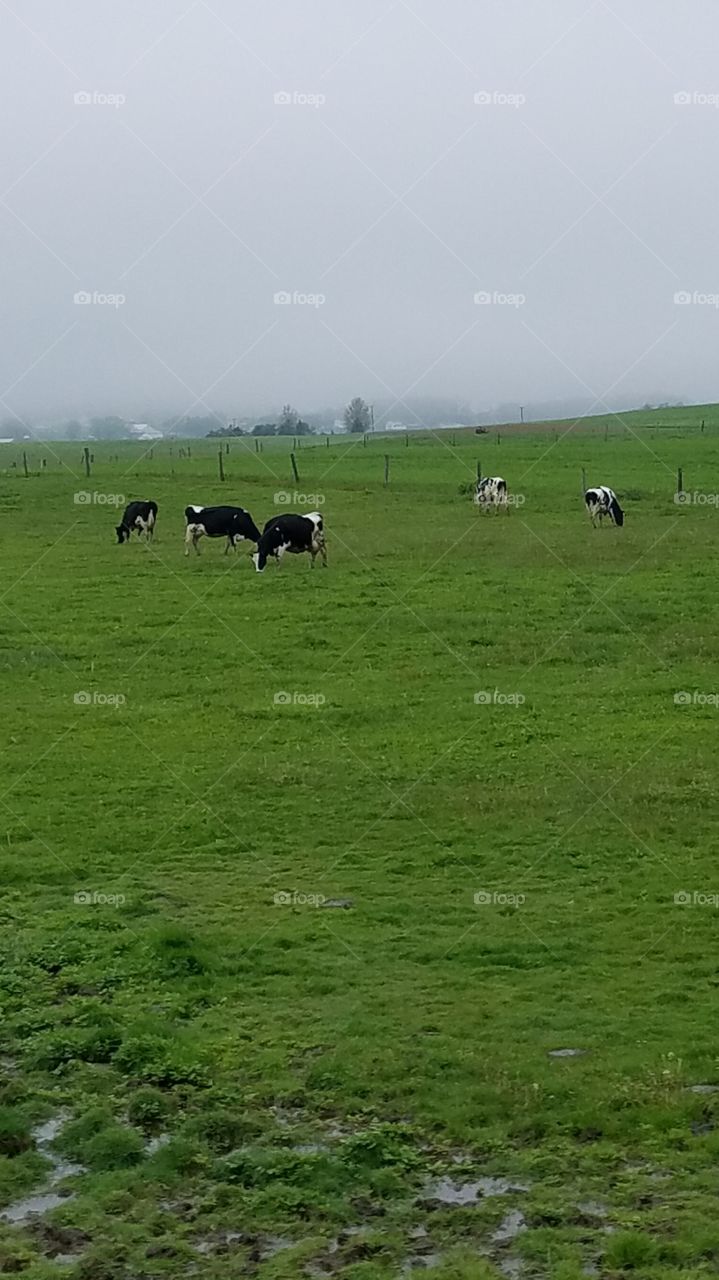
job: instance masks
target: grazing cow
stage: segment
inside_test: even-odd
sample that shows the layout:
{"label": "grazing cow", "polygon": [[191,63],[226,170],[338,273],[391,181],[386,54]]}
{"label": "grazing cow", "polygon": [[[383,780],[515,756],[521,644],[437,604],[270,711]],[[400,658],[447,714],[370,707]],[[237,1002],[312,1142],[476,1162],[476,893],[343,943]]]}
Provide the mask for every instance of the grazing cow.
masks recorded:
{"label": "grazing cow", "polygon": [[138,538],[144,532],[148,541],[152,540],[159,506],[153,501],[133,501],[126,506],[121,522],[116,528],[116,532],[119,545],[130,540],[133,530],[138,531]]}
{"label": "grazing cow", "polygon": [[316,556],[321,555],[323,567],[327,567],[326,549],[322,515],[318,511],[307,515],[285,514],[274,517],[267,521],[253,558],[257,571],[262,573],[270,555],[279,563],[284,553],[299,554],[309,551],[311,558],[311,568],[313,568]]}
{"label": "grazing cow", "polygon": [[189,545],[193,545],[197,554],[199,554],[198,542],[202,536],[226,538],[225,554],[236,547],[236,543],[244,539],[257,543],[260,539],[260,533],[250,514],[244,508],[228,506],[206,507],[192,505],[185,508],[185,516],[187,524],[185,540],[185,556],[189,555]]}
{"label": "grazing cow", "polygon": [[474,498],[474,502],[484,511],[494,508],[497,513],[502,506],[508,512],[507,500],[508,496],[506,482],[501,476],[481,478],[477,482]]}
{"label": "grazing cow", "polygon": [[606,486],[598,486],[586,490],[584,497],[586,508],[594,526],[601,522],[605,516],[609,516],[615,525],[621,527],[624,522],[624,514],[618,502],[616,495],[612,489]]}

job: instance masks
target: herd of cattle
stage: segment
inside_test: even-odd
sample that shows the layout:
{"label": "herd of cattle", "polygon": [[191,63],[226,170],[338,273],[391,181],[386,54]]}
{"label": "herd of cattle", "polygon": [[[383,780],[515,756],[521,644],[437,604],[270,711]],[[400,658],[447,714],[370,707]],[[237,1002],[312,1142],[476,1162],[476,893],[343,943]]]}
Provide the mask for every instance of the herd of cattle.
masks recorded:
{"label": "herd of cattle", "polygon": [[[593,525],[600,524],[603,518],[607,517],[616,525],[620,527],[624,524],[624,513],[613,490],[607,486],[601,485],[586,490],[584,497],[585,505]],[[477,481],[474,494],[474,502],[483,510],[493,509],[497,512],[503,508],[507,511],[509,498],[506,481],[500,476],[482,478]]]}
{"label": "herd of cattle", "polygon": [[[189,554],[190,544],[199,555],[199,542],[202,537],[226,538],[225,555],[243,540],[255,543],[256,549],[252,557],[257,572],[263,571],[270,556],[279,562],[285,553],[298,554],[309,552],[312,568],[318,554],[325,568],[327,563],[323,518],[319,511],[303,515],[289,513],[272,516],[265,524],[261,533],[249,512],[240,507],[228,506],[205,507],[190,505],[185,510],[186,527],[185,555]],[[128,504],[116,531],[119,544],[129,541],[134,531],[152,541],[159,506],[153,501],[133,501]],[[607,516],[617,526],[623,526],[624,514],[613,490],[605,485],[586,490],[583,500],[594,526]],[[500,476],[478,479],[474,494],[474,502],[483,510],[508,510],[508,491],[506,481]]]}
{"label": "herd of cattle", "polygon": [[[184,554],[189,555],[190,544],[199,555],[199,540],[205,536],[212,538],[222,537],[226,538],[225,555],[244,539],[254,543],[257,548],[252,558],[258,573],[263,571],[270,556],[279,561],[285,553],[299,554],[305,552],[310,554],[312,568],[318,553],[325,568],[327,559],[322,515],[318,512],[301,515],[286,513],[269,518],[261,533],[251,515],[244,508],[229,506],[204,507],[192,505],[185,509],[186,529]],[[153,538],[159,505],[153,501],[133,501],[128,504],[116,531],[119,544],[129,541],[134,530],[150,542]]]}

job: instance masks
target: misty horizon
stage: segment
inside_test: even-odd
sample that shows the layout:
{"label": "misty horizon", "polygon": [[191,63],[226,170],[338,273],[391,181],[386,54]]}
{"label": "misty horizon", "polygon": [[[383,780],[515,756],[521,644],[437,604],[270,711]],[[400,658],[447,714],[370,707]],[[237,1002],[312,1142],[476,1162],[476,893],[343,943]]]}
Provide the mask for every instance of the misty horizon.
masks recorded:
{"label": "misty horizon", "polygon": [[286,0],[236,9],[228,0],[158,0],[151,10],[132,0],[119,12],[106,0],[74,0],[61,12],[47,0],[27,0],[22,9],[1,8],[6,129],[0,217],[4,248],[4,336],[0,365],[0,418],[32,426],[113,414],[140,421],[211,415],[265,418],[271,405],[294,404],[303,416],[359,397],[386,405],[387,421],[411,421],[415,403],[434,398],[466,405],[479,417],[510,405],[585,404],[582,414],[677,400],[704,404],[718,398],[712,363],[719,320],[719,285],[710,275],[708,214],[716,181],[711,166],[719,102],[712,55],[717,16],[709,0],[696,0],[690,27],[666,0],[635,0],[627,14],[602,0],[492,8],[454,0],[440,11],[427,0],[369,0],[340,7],[312,0],[299,11]]}

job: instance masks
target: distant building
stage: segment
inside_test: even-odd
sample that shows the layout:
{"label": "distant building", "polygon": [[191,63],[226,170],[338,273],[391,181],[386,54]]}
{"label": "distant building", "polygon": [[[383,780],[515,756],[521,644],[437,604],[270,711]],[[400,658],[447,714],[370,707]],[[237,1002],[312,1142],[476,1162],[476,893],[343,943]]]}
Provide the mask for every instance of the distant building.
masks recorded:
{"label": "distant building", "polygon": [[128,423],[127,425],[132,437],[142,441],[150,441],[163,439],[162,432],[146,423]]}

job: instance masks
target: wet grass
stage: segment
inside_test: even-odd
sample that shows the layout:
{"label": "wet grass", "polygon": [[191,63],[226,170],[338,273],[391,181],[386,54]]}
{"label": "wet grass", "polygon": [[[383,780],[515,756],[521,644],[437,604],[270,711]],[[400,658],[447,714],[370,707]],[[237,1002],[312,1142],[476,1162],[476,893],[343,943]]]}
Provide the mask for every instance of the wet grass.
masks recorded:
{"label": "wet grass", "polygon": [[[71,1194],[40,1223],[0,1224],[0,1266],[34,1280],[256,1275],[263,1280],[323,1275],[388,1280],[410,1265],[444,1280],[481,1280],[504,1273],[577,1280],[584,1268],[662,1280],[708,1274],[719,1261],[719,1234],[713,1224],[719,1095],[689,1088],[719,1083],[716,1045],[715,706],[717,513],[713,502],[673,503],[677,467],[689,493],[714,494],[719,474],[715,411],[695,411],[580,429],[454,437],[304,445],[297,455],[301,484],[290,482],[286,443],[265,443],[262,455],[234,443],[219,484],[216,442],[193,442],[189,459],[175,446],[97,445],[91,481],[79,477],[79,447],[29,448],[30,478],[10,466],[19,450],[0,447],[1,551],[0,650],[5,728],[0,843],[4,1065],[0,1065],[0,1197],[5,1205],[42,1190],[52,1168],[30,1139],[32,1127],[61,1111],[68,1117],[52,1149],[81,1168],[60,1185]],[[323,495],[331,568],[312,572],[303,557],[256,576],[246,555],[226,559],[218,542],[185,561],[182,511],[187,502],[240,501],[261,522],[275,509],[274,492]],[[160,511],[155,548],[113,545],[114,509],[105,501],[73,502],[82,493],[156,498]],[[505,517],[480,517],[461,493],[478,461],[525,499]],[[590,483],[610,483],[625,500],[625,529],[592,531],[580,504],[582,466]],[[449,1205],[435,1191],[445,1181],[481,1190]]]}

